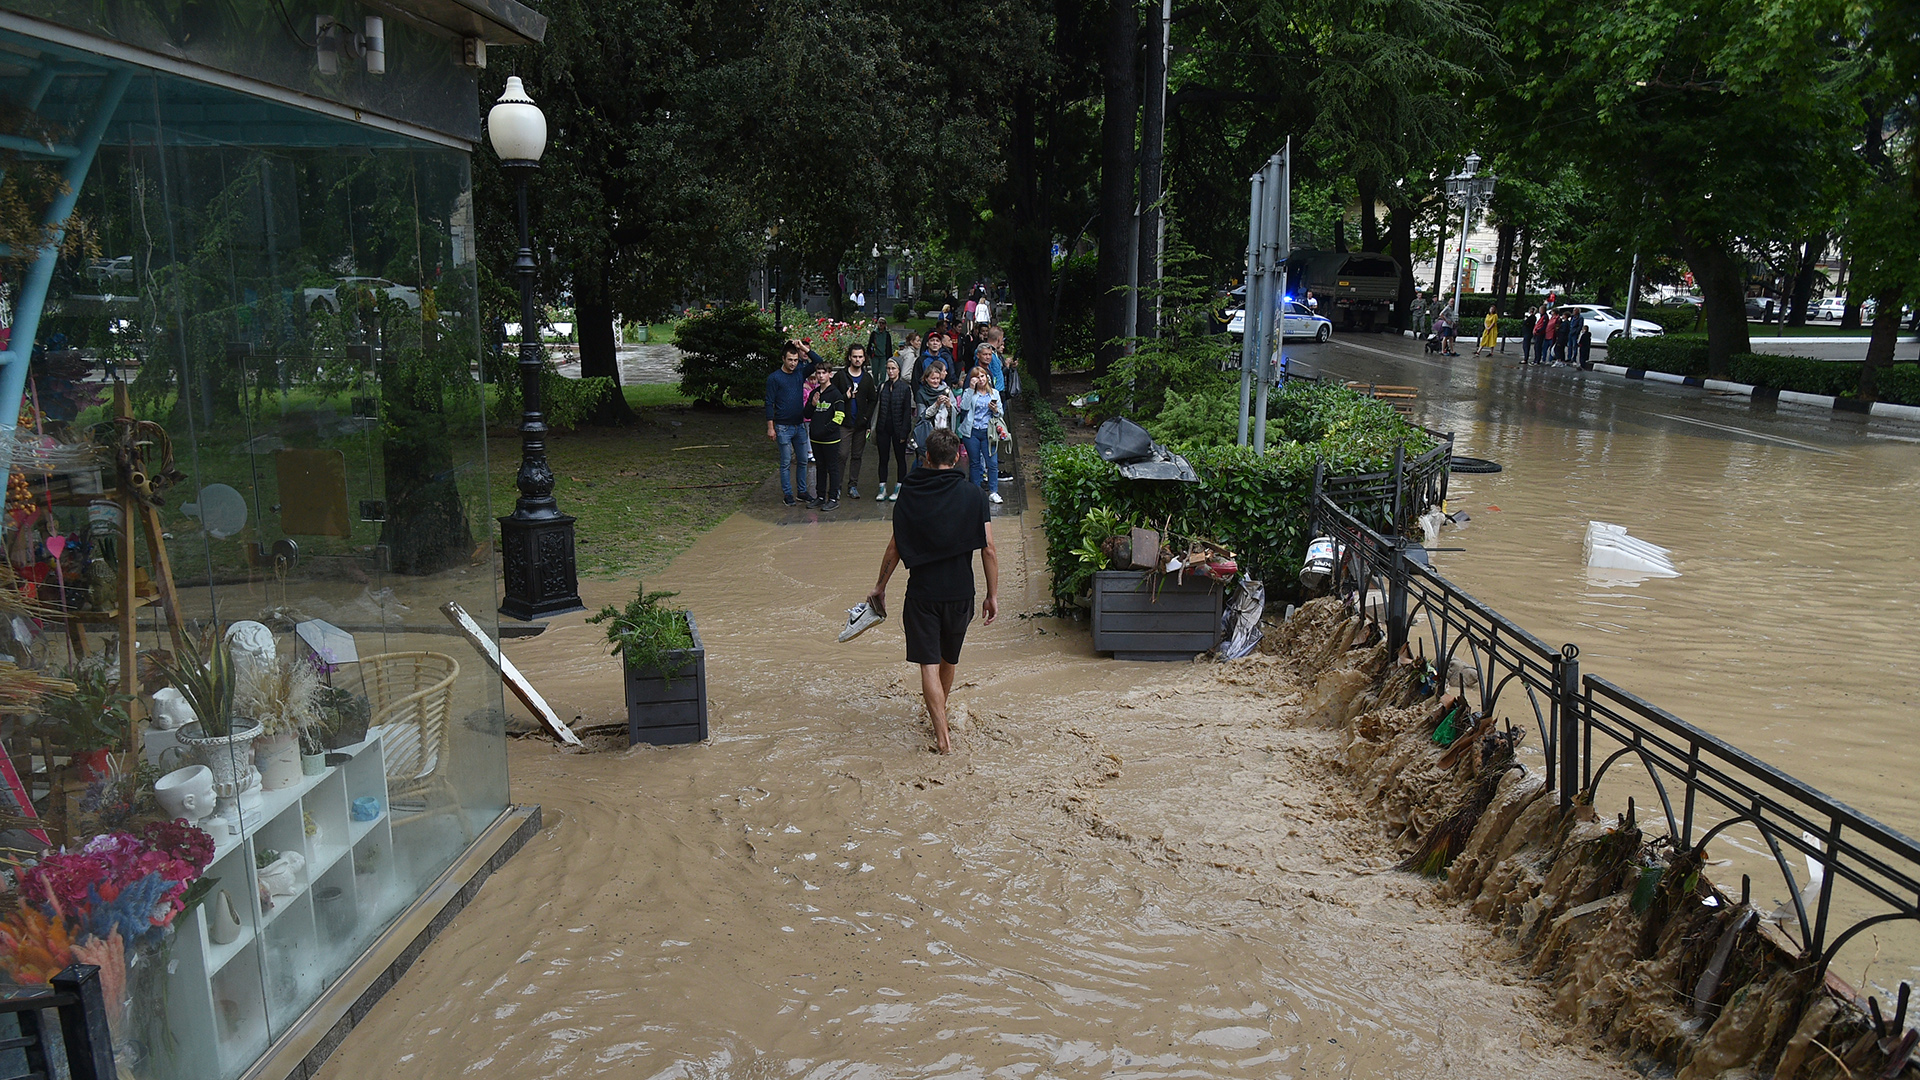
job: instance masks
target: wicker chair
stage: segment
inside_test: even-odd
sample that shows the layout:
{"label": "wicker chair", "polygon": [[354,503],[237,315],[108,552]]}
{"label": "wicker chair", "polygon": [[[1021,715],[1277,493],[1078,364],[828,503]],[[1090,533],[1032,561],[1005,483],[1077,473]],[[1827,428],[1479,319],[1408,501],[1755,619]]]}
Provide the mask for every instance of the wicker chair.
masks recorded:
{"label": "wicker chair", "polygon": [[419,810],[434,813],[453,811],[465,822],[457,791],[448,772],[452,738],[452,689],[461,669],[455,658],[435,652],[411,651],[379,654],[363,658],[358,665],[372,709],[370,726],[381,726],[389,806],[398,812],[402,801]]}

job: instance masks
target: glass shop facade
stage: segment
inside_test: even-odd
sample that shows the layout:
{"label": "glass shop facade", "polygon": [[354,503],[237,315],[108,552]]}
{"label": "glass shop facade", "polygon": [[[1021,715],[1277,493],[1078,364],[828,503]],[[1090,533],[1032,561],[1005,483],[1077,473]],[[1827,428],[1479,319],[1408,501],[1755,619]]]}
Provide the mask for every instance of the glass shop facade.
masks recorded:
{"label": "glass shop facade", "polygon": [[[482,653],[498,636],[493,494],[485,428],[495,389],[484,382],[469,158],[480,135],[477,72],[488,44],[526,44],[545,22],[510,0],[183,5],[157,0],[0,0],[0,459],[7,477],[0,612],[0,993],[30,993],[72,963],[98,966],[120,1076],[206,1080],[246,1075],[509,809],[501,679]],[[479,641],[455,627],[449,603],[479,623]]]}

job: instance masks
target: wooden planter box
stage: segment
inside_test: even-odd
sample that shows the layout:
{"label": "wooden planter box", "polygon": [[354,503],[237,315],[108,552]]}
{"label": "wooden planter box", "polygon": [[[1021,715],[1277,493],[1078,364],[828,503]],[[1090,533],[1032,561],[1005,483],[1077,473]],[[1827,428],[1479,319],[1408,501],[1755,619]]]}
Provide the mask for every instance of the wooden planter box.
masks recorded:
{"label": "wooden planter box", "polygon": [[1094,650],[1112,653],[1116,660],[1185,661],[1214,647],[1219,641],[1224,598],[1221,584],[1199,575],[1189,575],[1183,584],[1171,576],[1162,578],[1157,589],[1147,587],[1143,571],[1102,571],[1094,575],[1092,599],[1092,630]]}
{"label": "wooden planter box", "polygon": [[704,644],[692,615],[687,611],[686,616],[694,648],[667,653],[670,667],[684,657],[691,660],[669,681],[661,669],[624,667],[629,744],[677,745],[704,741],[709,735],[707,683]]}

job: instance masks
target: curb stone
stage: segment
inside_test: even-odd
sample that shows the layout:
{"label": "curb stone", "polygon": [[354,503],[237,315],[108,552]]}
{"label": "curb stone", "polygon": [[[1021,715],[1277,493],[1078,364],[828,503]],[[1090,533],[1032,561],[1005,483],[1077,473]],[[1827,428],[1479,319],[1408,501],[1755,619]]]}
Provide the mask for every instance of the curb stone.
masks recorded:
{"label": "curb stone", "polygon": [[1728,381],[1677,375],[1602,363],[1593,363],[1590,370],[1634,379],[1660,382],[1697,387],[1742,395],[1758,400],[1774,400],[1872,416],[1920,421],[1920,407],[1882,402],[1866,402],[1856,399],[1781,390]]}

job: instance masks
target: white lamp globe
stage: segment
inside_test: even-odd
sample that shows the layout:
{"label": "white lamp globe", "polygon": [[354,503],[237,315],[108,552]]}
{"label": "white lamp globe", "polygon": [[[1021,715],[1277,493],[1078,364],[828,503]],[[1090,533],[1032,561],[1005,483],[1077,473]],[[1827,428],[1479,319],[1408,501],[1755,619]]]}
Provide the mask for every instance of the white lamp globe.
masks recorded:
{"label": "white lamp globe", "polygon": [[538,161],[544,150],[547,137],[546,118],[527,94],[519,77],[509,77],[502,95],[488,113],[488,136],[496,153],[503,161]]}

